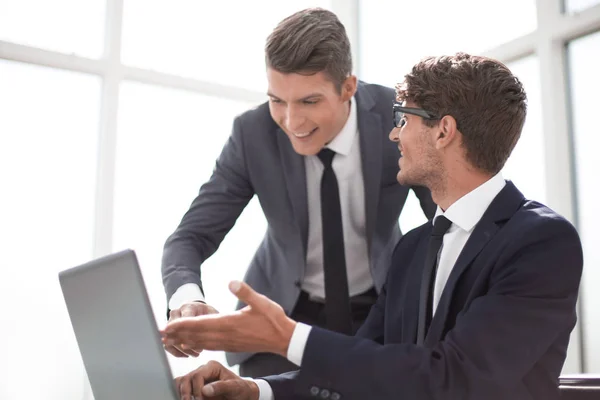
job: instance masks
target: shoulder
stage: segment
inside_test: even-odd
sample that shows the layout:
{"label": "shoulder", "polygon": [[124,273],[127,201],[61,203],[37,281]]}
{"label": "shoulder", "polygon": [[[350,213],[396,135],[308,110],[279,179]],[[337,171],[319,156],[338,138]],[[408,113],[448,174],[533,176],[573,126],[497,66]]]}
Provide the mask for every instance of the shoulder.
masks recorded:
{"label": "shoulder", "polygon": [[428,240],[431,232],[432,225],[429,220],[422,225],[411,230],[402,236],[402,237],[397,244],[394,250],[394,257],[398,256],[403,259],[407,258],[406,257],[406,253],[410,253],[413,254],[420,243],[424,240]]}
{"label": "shoulder", "polygon": [[496,268],[493,276],[505,277],[514,274],[530,274],[536,276],[547,274],[555,273],[564,277],[565,271],[572,273],[571,277],[577,277],[583,265],[583,252],[580,238],[578,232],[571,222],[550,208],[536,201],[528,200],[523,200],[520,206],[510,218],[506,220],[490,243],[489,249],[494,255]]}
{"label": "shoulder", "polygon": [[559,235],[579,241],[579,236],[577,231],[573,224],[565,218],[547,206],[539,202],[531,200],[524,200],[523,204],[516,212],[508,223],[512,231],[517,232],[519,236],[528,237],[532,239],[542,239]]}
{"label": "shoulder", "polygon": [[358,90],[363,90],[369,94],[377,102],[387,102],[388,104],[395,99],[395,90],[389,87],[377,84],[368,83],[363,81],[359,81],[358,86]]}
{"label": "shoulder", "polygon": [[264,129],[265,126],[276,126],[270,114],[268,102],[265,102],[236,116],[235,120],[236,124],[239,124],[246,128],[260,127]]}

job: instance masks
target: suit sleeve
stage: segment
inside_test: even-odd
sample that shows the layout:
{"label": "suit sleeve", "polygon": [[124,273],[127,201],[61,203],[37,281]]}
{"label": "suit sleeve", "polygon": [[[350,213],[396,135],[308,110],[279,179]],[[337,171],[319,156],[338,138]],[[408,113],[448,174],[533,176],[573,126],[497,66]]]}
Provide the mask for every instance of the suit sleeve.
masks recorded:
{"label": "suit sleeve", "polygon": [[356,333],[356,336],[374,341],[383,345],[384,335],[385,310],[386,294],[386,285],[384,285],[375,304],[371,308],[366,320]]}
{"label": "suit sleeve", "polygon": [[[431,348],[405,343],[382,345],[366,338],[350,337],[313,327],[303,357],[302,368],[296,380],[295,394],[308,398],[311,387],[327,388],[340,394],[342,399],[387,398],[426,399],[482,399],[497,391],[508,390],[520,384],[525,376],[558,339],[567,336],[574,326],[576,319],[575,309],[583,261],[580,241],[573,227],[565,220],[552,220],[550,224],[546,224],[515,238],[516,244],[502,253],[491,275],[488,294],[477,298],[457,316],[455,325],[441,342]],[[386,306],[402,307],[401,300],[392,302],[388,299]],[[566,344],[563,349],[554,349],[552,357],[560,357],[560,353],[566,350]]]}
{"label": "suit sleeve", "polygon": [[239,116],[234,122],[232,133],[216,162],[212,176],[202,187],[175,231],[167,240],[164,246],[162,261],[162,278],[168,300],[180,286],[187,283],[196,283],[202,288],[200,270],[200,265],[216,251],[218,247],[254,194],[254,191],[249,178],[244,150],[242,125]]}
{"label": "suit sleeve", "polygon": [[420,205],[426,217],[430,220],[434,217],[437,207],[437,205],[433,202],[430,191],[428,188],[420,186],[412,186],[411,188],[419,200]]}

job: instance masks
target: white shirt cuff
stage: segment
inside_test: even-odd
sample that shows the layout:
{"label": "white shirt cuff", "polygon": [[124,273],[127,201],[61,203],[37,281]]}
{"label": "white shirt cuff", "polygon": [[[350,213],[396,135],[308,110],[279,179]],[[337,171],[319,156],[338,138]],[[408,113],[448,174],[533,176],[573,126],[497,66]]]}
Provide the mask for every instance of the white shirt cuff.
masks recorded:
{"label": "white shirt cuff", "polygon": [[206,301],[198,285],[194,283],[188,283],[179,287],[170,299],[168,305],[170,310],[174,310],[180,308],[183,304],[194,301]]}
{"label": "white shirt cuff", "polygon": [[312,328],[310,325],[302,324],[304,323],[297,322],[292,336],[290,342],[288,349],[287,355],[287,359],[298,366],[301,366],[302,359],[308,338]]}
{"label": "white shirt cuff", "polygon": [[262,379],[254,379],[244,378],[250,381],[252,381],[256,383],[259,389],[259,400],[274,400],[274,395],[272,389],[267,381],[266,381]]}

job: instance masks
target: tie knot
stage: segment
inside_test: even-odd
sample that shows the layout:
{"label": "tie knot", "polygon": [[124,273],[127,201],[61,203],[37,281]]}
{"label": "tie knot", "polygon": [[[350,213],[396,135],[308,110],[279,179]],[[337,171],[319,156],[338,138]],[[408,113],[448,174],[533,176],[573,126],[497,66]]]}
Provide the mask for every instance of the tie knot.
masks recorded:
{"label": "tie knot", "polygon": [[336,153],[332,150],[328,148],[323,148],[317,155],[323,164],[325,168],[331,167],[333,158],[334,157]]}
{"label": "tie knot", "polygon": [[451,225],[452,223],[449,219],[442,215],[439,215],[435,220],[434,226],[433,227],[432,236],[443,236],[447,231]]}

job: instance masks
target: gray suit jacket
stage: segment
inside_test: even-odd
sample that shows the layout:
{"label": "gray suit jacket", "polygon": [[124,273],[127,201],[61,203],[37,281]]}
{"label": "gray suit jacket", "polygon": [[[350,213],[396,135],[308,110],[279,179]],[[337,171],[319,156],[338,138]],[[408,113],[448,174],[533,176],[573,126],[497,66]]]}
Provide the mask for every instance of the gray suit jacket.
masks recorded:
{"label": "gray suit jacket", "polygon": [[[267,232],[248,268],[245,280],[251,287],[280,304],[289,315],[293,309],[298,297],[306,266],[308,219],[305,167],[303,157],[294,151],[289,140],[270,116],[266,103],[235,118],[232,133],[216,163],[214,171],[209,181],[205,183],[175,232],[167,240],[164,249],[162,264],[163,281],[168,299],[182,284],[195,283],[201,286],[200,265],[214,253],[252,197],[257,195],[268,224]],[[398,218],[407,197],[409,188],[399,185],[396,180],[399,155],[398,146],[387,138],[392,126],[392,107],[395,92],[389,88],[360,82],[356,94],[362,165],[365,191],[366,223],[371,272],[377,291],[381,289],[386,277],[394,247],[401,237]],[[436,207],[427,188],[413,187],[427,217],[432,218]],[[228,354],[228,361],[235,365],[247,358],[248,354]]]}

